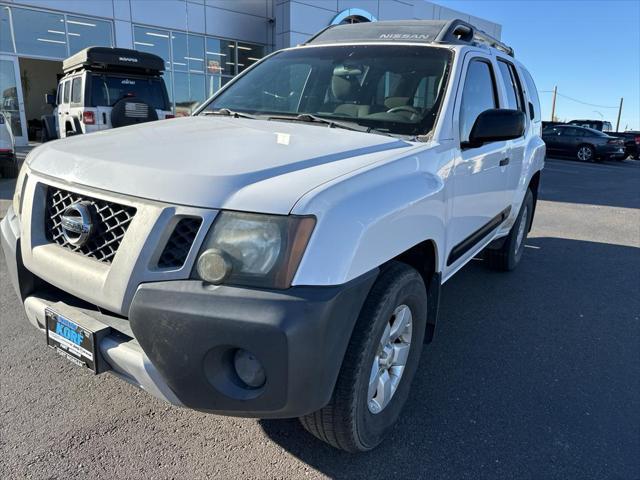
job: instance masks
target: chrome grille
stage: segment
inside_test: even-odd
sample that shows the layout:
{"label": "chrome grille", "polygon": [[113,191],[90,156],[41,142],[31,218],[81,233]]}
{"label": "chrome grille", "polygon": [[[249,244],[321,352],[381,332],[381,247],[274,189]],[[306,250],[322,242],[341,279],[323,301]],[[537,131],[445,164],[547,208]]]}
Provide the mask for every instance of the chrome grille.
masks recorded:
{"label": "chrome grille", "polygon": [[176,225],[158,261],[158,268],[178,268],[183,266],[200,227],[202,222],[202,218],[192,217],[184,217]]}
{"label": "chrome grille", "polygon": [[[136,212],[135,208],[118,204],[113,202],[93,198],[53,187],[47,187],[46,204],[45,231],[48,240],[70,250],[106,263],[111,263]],[[61,224],[61,218],[66,209],[77,202],[82,202],[90,208],[93,225],[93,231],[86,244],[79,246],[71,245],[64,236]]]}

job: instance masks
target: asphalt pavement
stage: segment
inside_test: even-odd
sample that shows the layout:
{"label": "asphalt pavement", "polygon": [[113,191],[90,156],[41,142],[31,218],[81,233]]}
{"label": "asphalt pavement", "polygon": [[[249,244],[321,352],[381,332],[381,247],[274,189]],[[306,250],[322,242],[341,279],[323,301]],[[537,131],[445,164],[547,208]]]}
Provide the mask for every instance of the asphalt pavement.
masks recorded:
{"label": "asphalt pavement", "polygon": [[356,456],[339,452],[309,436],[295,420],[264,421],[207,415],[167,405],[108,374],[95,376],[68,363],[45,346],[43,337],[28,324],[8,280],[4,258],[0,263],[0,478],[125,478],[130,479],[277,478],[578,479],[639,479],[640,469],[640,162],[586,164],[565,160],[549,160],[543,175],[541,198],[521,266],[512,274],[488,271],[480,260],[471,262],[443,287],[443,301],[435,341],[425,349],[408,404],[399,422],[383,445],[373,452]]}

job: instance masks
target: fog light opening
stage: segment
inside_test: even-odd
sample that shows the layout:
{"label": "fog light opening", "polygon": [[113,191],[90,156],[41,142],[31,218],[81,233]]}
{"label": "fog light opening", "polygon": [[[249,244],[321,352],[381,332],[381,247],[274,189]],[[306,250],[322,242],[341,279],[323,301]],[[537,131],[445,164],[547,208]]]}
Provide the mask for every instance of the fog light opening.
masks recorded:
{"label": "fog light opening", "polygon": [[249,351],[242,349],[237,349],[234,355],[233,362],[235,372],[238,377],[248,388],[255,389],[261,388],[266,383],[266,375],[263,367],[260,361]]}

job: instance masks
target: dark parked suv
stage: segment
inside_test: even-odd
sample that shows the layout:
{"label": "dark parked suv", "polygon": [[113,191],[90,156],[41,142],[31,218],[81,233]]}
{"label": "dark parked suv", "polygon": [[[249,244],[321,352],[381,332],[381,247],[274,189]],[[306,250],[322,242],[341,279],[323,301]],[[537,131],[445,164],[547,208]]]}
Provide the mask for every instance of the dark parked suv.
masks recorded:
{"label": "dark parked suv", "polygon": [[568,122],[568,124],[582,127],[591,128],[603,132],[609,132],[613,130],[612,124],[610,122],[601,120],[590,120],[572,120]]}
{"label": "dark parked suv", "polygon": [[582,161],[597,161],[609,158],[620,160],[625,159],[625,148],[623,140],[594,129],[569,125],[557,125],[543,130],[542,137],[546,144],[548,154],[566,155],[574,157]]}

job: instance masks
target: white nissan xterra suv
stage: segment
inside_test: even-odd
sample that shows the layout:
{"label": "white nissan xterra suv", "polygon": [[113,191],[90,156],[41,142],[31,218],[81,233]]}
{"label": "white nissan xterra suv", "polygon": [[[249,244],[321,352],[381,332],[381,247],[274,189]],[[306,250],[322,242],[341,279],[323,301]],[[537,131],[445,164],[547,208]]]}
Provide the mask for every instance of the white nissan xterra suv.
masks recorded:
{"label": "white nissan xterra suv", "polygon": [[383,22],[329,27],[301,46],[276,52],[251,67],[212,97],[192,117],[135,126],[52,142],[32,151],[20,173],[13,205],[1,225],[2,243],[12,281],[25,306],[27,317],[60,355],[97,373],[108,371],[173,404],[211,413],[264,418],[300,417],[305,428],[320,439],[349,452],[375,448],[398,417],[407,398],[423,346],[433,339],[441,285],[481,251],[489,267],[509,271],[518,265],[534,213],[545,153],[537,94],[532,78],[507,46],[460,20]]}

